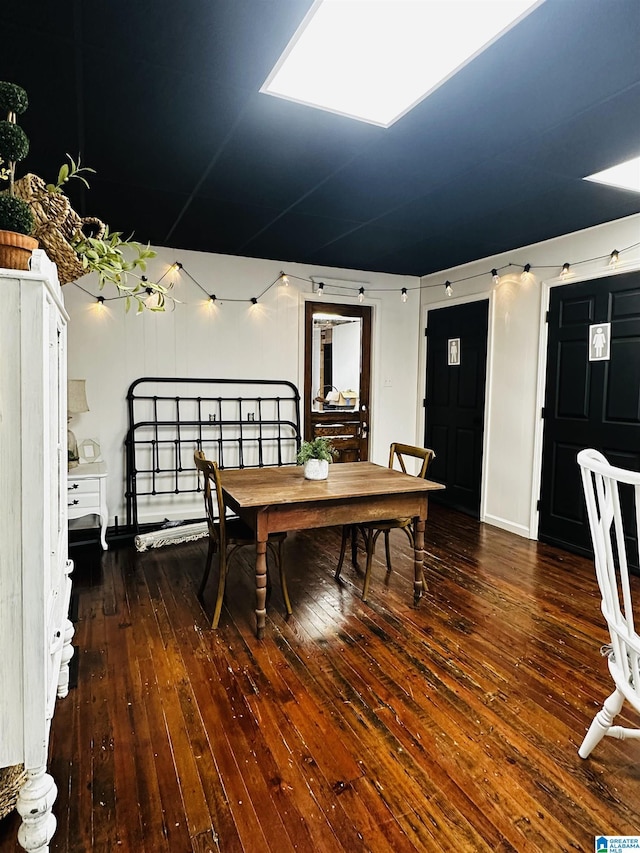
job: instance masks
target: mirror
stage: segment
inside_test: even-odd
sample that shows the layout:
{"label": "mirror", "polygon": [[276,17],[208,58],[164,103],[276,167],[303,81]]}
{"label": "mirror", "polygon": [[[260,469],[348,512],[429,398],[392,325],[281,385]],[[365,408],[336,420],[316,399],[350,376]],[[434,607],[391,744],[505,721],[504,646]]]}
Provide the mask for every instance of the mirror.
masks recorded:
{"label": "mirror", "polygon": [[329,313],[325,312],[313,312],[312,351],[312,412],[353,411],[358,409],[361,367],[362,318]]}

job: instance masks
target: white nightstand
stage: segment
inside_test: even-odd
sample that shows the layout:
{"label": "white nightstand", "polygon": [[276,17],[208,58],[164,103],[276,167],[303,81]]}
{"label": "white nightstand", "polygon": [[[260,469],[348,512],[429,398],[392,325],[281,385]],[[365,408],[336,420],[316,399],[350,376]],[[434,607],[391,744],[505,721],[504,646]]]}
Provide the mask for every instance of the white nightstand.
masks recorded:
{"label": "white nightstand", "polygon": [[108,512],[106,500],[106,486],[107,468],[105,462],[96,462],[77,465],[68,471],[68,519],[76,519],[93,513],[100,518],[101,538],[102,549],[107,550],[106,533],[108,518]]}

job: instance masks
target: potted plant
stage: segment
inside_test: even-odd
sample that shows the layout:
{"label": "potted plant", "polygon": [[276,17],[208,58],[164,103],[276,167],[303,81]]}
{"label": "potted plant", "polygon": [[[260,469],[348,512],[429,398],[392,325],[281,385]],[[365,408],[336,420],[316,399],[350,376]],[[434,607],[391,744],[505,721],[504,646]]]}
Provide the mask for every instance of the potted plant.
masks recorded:
{"label": "potted plant", "polygon": [[[14,83],[0,82],[0,111],[7,113],[7,121],[0,121],[0,180],[9,181],[9,188],[0,195],[0,228],[19,233],[14,236],[30,241],[20,267],[8,257],[0,257],[0,266],[17,269],[27,269],[31,251],[40,244],[57,267],[60,284],[70,283],[90,272],[97,273],[100,290],[107,283],[113,284],[124,298],[127,311],[133,301],[138,303],[138,313],[146,308],[157,311],[163,311],[168,287],[148,280],[143,274],[146,270],[146,262],[156,254],[152,249],[130,239],[122,239],[121,232],[110,232],[108,226],[95,217],[80,217],[72,208],[62,188],[74,177],[89,187],[85,174],[94,171],[77,163],[68,155],[69,162],[61,166],[56,183],[46,183],[37,175],[29,174],[15,180],[15,164],[26,157],[29,147],[27,137],[16,122],[16,116],[24,111],[28,104],[27,93]],[[155,293],[157,298],[147,303],[146,296]]]}
{"label": "potted plant", "polygon": [[33,216],[29,205],[22,199],[16,196],[15,187],[15,173],[16,163],[24,159],[29,151],[28,137],[17,123],[17,116],[23,113],[28,105],[26,91],[15,84],[0,82],[0,113],[6,114],[6,119],[0,121],[0,178],[9,182],[8,192],[0,196],[0,266],[13,269],[26,270],[33,250],[38,247],[38,242],[30,236],[33,228]]}
{"label": "potted plant", "polygon": [[310,441],[303,441],[297,456],[297,463],[304,466],[304,475],[306,479],[315,480],[327,479],[328,475],[328,466],[336,452],[330,439],[325,437],[317,437]]}

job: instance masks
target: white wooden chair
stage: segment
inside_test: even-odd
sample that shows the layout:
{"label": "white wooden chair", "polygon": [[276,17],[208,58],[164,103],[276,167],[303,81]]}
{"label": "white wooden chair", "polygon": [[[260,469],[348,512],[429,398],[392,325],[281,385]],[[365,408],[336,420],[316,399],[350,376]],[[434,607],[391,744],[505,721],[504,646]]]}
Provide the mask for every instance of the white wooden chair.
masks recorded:
{"label": "white wooden chair", "polygon": [[[581,758],[586,758],[605,735],[619,739],[640,738],[640,729],[632,729],[612,724],[614,719],[620,712],[625,699],[640,713],[640,639],[635,628],[632,586],[639,586],[634,577],[630,583],[625,535],[629,536],[632,530],[637,538],[640,534],[640,473],[611,466],[602,454],[592,449],[579,452],[577,459],[580,466],[594,551],[595,569],[602,599],[601,608],[608,626],[611,643],[602,649],[608,660],[609,670],[615,685],[615,690],[605,701],[603,707],[595,716],[578,752]],[[621,492],[625,501],[624,529]],[[630,504],[632,508],[631,514],[627,509]]]}

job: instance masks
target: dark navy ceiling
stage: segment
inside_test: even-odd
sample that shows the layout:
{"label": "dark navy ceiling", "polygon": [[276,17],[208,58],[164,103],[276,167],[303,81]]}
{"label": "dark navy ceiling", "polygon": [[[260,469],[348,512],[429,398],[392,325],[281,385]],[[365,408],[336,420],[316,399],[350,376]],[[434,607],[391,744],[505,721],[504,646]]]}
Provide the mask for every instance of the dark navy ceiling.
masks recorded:
{"label": "dark navy ceiling", "polygon": [[79,212],[97,215],[117,229],[155,245],[351,268],[420,275],[640,212],[640,195],[581,181],[582,177],[640,154],[640,0],[549,0],[388,130],[260,94],[259,89],[312,0],[14,0],[3,4],[0,78],[21,84],[28,92],[31,105],[20,121],[31,139],[31,152],[23,167],[51,181],[68,151],[96,169],[89,192],[72,197]]}

